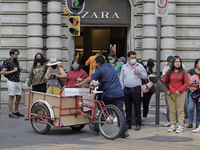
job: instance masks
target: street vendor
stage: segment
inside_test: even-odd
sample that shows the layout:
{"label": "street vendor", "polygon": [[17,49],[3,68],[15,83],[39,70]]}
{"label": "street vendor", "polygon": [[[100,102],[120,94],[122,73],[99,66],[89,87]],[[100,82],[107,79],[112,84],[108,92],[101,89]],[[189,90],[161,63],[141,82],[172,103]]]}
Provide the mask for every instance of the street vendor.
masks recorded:
{"label": "street vendor", "polygon": [[[96,64],[97,62],[97,67],[94,73],[89,77],[85,79],[85,80],[78,84],[75,84],[78,86],[89,83],[90,82],[93,80],[97,80],[100,82],[97,84],[93,86],[97,86],[101,85],[102,86],[103,94],[103,102],[106,104],[104,105],[111,104],[112,104],[119,108],[122,113],[124,120],[124,127],[123,131],[121,135],[122,138],[128,137],[129,135],[127,131],[126,119],[125,118],[125,113],[123,109],[124,95],[121,85],[116,72],[114,68],[111,64],[107,63],[102,55],[100,55],[95,58]],[[96,126],[91,124],[89,125],[90,129],[97,134],[99,133],[99,132]]]}

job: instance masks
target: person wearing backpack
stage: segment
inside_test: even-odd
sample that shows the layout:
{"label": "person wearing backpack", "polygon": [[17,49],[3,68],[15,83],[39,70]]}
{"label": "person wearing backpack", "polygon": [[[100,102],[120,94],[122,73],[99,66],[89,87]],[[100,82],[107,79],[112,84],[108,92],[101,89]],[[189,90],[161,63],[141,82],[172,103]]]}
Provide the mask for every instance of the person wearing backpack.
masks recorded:
{"label": "person wearing backpack", "polygon": [[[176,133],[182,133],[184,129],[184,107],[186,94],[185,93],[189,84],[189,80],[188,77],[187,72],[183,69],[182,62],[179,56],[175,56],[172,61],[170,68],[165,75],[164,78],[163,82],[164,82],[168,89],[167,93],[166,91],[167,96],[167,100],[169,105],[170,119],[170,123],[171,125],[169,129],[168,128],[168,132],[171,132],[176,131]],[[176,112],[178,112],[178,120],[176,118]],[[176,123],[176,122],[178,121],[178,129]]]}
{"label": "person wearing backpack", "polygon": [[[195,128],[197,129],[193,130],[193,132],[200,132],[200,128],[197,127],[199,127],[200,119],[200,106],[199,99],[194,99],[192,96],[193,92],[191,90],[189,93],[189,99],[188,97],[189,103],[189,123],[187,127],[188,128],[193,128],[194,115],[195,105],[196,107],[196,124]],[[200,79],[200,58],[198,59],[196,59],[194,64],[194,68],[190,69],[188,72],[188,74],[189,78],[194,75],[197,75]],[[189,82],[190,88],[193,87],[199,88],[199,85],[198,84]]]}
{"label": "person wearing backpack", "polygon": [[[22,68],[19,64],[18,60],[19,51],[16,49],[11,49],[9,53],[10,54],[10,58],[4,61],[3,64],[2,74],[7,78],[7,83],[9,99],[8,98],[9,113],[9,117],[12,118],[16,118],[16,119],[20,117],[24,117],[24,115],[19,112],[18,109],[21,98],[21,91],[22,93],[20,78],[20,73],[22,69]],[[14,96],[16,96],[14,112],[12,106],[13,104]]]}

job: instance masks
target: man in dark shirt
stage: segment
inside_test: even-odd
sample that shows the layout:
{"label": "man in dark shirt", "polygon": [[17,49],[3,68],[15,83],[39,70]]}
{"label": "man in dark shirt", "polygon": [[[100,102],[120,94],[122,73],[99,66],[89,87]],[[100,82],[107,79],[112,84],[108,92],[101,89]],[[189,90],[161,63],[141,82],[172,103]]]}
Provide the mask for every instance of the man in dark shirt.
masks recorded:
{"label": "man in dark shirt", "polygon": [[[114,68],[111,64],[107,63],[102,55],[100,55],[96,57],[95,60],[97,64],[97,68],[93,74],[77,85],[78,86],[83,85],[81,84],[86,84],[93,80],[98,80],[100,84],[95,85],[97,86],[101,85],[103,92],[103,103],[104,101],[105,105],[110,104],[112,104],[118,107],[122,113],[124,120],[124,128],[121,137],[123,137],[124,138],[129,136],[129,134],[127,132],[127,128],[125,116],[125,113],[123,109],[124,95],[122,88],[120,83],[116,72]],[[90,128],[91,130],[93,129],[91,128]],[[98,132],[97,129],[96,132]]]}
{"label": "man in dark shirt", "polygon": [[[9,117],[13,118],[17,118],[25,116],[19,112],[18,109],[21,98],[21,91],[22,93],[20,78],[19,79],[20,72],[22,69],[21,65],[20,67],[17,58],[18,60],[19,51],[16,49],[11,49],[10,52],[10,58],[4,61],[3,64],[3,68],[2,73],[7,79],[7,83],[9,98],[8,102],[9,108]],[[12,106],[15,94],[16,96],[15,106],[14,113]]]}

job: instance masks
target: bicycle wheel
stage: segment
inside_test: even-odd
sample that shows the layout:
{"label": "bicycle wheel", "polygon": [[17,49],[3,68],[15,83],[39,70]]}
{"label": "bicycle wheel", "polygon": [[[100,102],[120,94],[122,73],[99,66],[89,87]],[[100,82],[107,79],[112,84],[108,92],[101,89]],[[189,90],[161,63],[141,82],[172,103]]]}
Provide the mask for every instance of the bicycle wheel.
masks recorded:
{"label": "bicycle wheel", "polygon": [[[51,126],[44,121],[45,120],[51,124],[52,122],[51,120],[46,118],[46,117],[50,118],[50,114],[49,110],[46,105],[42,104],[38,104],[34,106],[32,110],[34,110],[30,113],[36,114],[41,117],[36,117],[31,119],[31,124],[35,132],[40,134],[44,134],[48,132],[50,130]],[[34,117],[34,115],[31,115],[31,117]]]}
{"label": "bicycle wheel", "polygon": [[85,124],[83,125],[79,125],[71,126],[71,129],[74,130],[78,131],[84,128]]}
{"label": "bicycle wheel", "polygon": [[112,105],[107,105],[103,107],[103,111],[100,112],[98,118],[98,128],[101,133],[104,137],[108,139],[113,139],[111,140],[118,138],[122,132],[124,127],[124,121],[123,116],[120,110],[116,106]]}

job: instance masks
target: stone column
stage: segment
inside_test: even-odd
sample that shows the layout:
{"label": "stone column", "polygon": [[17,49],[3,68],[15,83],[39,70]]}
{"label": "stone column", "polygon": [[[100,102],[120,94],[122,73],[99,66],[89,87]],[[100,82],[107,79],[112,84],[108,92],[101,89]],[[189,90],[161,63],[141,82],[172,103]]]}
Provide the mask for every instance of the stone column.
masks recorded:
{"label": "stone column", "polygon": [[48,60],[51,58],[57,58],[57,60],[62,60],[62,25],[62,19],[61,10],[62,12],[61,5],[61,0],[50,0],[49,2],[48,0],[47,9],[48,14],[47,17],[47,47],[48,49],[46,55]]}
{"label": "stone column", "polygon": [[161,65],[161,69],[163,69],[166,64],[166,60],[168,56],[172,55],[172,56],[176,55],[176,38],[175,40],[176,34],[176,6],[175,1],[177,0],[169,0],[168,11],[168,15],[167,17],[163,17],[161,21],[162,28],[161,29],[161,50],[162,48],[161,54],[161,58],[162,62]]}
{"label": "stone column", "polygon": [[43,47],[43,40],[42,35],[43,37],[42,17],[42,2],[39,0],[30,0],[28,3],[28,7],[27,24],[28,24],[27,33],[28,38],[27,39],[27,61],[28,59],[27,66],[27,71],[30,71],[33,61],[35,54],[39,52],[43,53],[42,49]]}
{"label": "stone column", "polygon": [[155,1],[153,0],[144,0],[143,7],[143,16],[142,20],[143,24],[142,33],[143,38],[142,41],[142,60],[143,60],[147,61],[150,57],[151,58],[155,60],[156,60],[156,50],[157,28],[157,18],[154,14],[155,10]]}

